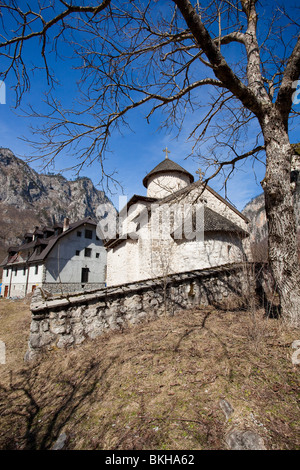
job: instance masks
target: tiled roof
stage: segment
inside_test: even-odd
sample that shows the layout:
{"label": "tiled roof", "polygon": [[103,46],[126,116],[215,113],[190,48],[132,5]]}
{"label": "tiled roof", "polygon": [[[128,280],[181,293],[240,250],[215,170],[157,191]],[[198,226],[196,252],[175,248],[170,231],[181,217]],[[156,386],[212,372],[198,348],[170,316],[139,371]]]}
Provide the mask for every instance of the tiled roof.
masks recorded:
{"label": "tiled roof", "polygon": [[130,207],[134,204],[139,202],[144,204],[147,205],[148,205],[157,201],[159,200],[156,198],[149,197],[136,195],[134,194],[127,203],[120,211],[120,215],[125,212],[129,210]]}
{"label": "tiled roof", "polygon": [[[204,230],[204,233],[213,232],[231,233],[235,233],[239,234],[243,236],[248,236],[248,233],[236,224],[231,221],[225,217],[214,211],[207,206],[203,206],[204,210],[203,214],[204,222],[199,228]],[[196,215],[197,214],[193,213],[192,218],[192,222],[191,227],[194,234],[196,231]],[[176,238],[176,233],[180,234],[184,232],[182,232],[182,224],[170,235]]]}
{"label": "tiled roof", "polygon": [[159,200],[157,204],[164,204],[169,203],[173,201],[180,200],[187,195],[194,189],[198,188],[200,193],[198,197],[200,197],[202,192],[204,192],[205,189],[211,193],[217,198],[225,204],[233,211],[237,214],[247,223],[249,223],[249,219],[243,214],[227,200],[220,195],[208,185],[199,180],[190,185],[180,189],[177,191]]}
{"label": "tiled roof", "polygon": [[[91,217],[87,217],[69,225],[68,229],[58,235],[54,235],[50,237],[43,239],[38,239],[34,240],[29,243],[22,244],[18,246],[12,247],[11,246],[10,250],[18,253],[27,249],[34,248],[38,246],[45,246],[38,255],[35,250],[26,262],[30,263],[42,261],[45,259],[57,242],[57,241],[62,239],[66,235],[83,225],[88,224],[96,226],[97,224]],[[17,258],[8,255],[5,259],[0,265],[3,266],[16,262]],[[60,226],[62,227],[62,224],[56,224],[55,227]]]}

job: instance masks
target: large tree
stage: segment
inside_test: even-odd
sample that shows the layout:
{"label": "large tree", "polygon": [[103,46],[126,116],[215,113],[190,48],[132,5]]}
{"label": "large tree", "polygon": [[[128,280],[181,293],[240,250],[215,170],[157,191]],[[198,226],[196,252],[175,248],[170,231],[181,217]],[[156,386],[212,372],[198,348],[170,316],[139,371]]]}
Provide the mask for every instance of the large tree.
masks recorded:
{"label": "large tree", "polygon": [[[293,323],[300,322],[300,285],[295,218],[290,180],[291,161],[293,152],[289,137],[289,120],[298,114],[293,107],[293,98],[300,71],[300,44],[297,2],[284,2],[248,0],[182,0],[110,1],[63,0],[18,2],[0,0],[3,29],[0,47],[4,66],[2,80],[14,73],[17,104],[30,86],[30,62],[38,69],[41,65],[37,55],[33,61],[29,56],[29,44],[33,44],[43,61],[48,83],[55,86],[55,72],[51,52],[71,55],[77,70],[81,71],[80,88],[82,98],[77,108],[65,109],[53,95],[48,95],[47,125],[40,128],[41,140],[45,145],[44,156],[53,158],[67,148],[76,146],[76,154],[81,158],[80,165],[98,157],[105,175],[104,156],[111,133],[121,125],[128,125],[131,109],[144,106],[146,120],[161,112],[162,126],[175,126],[180,130],[186,117],[192,114],[194,125],[190,134],[194,141],[194,148],[199,147],[206,137],[213,137],[221,152],[212,147],[211,154],[216,174],[227,168],[232,171],[237,163],[246,158],[258,158],[265,151],[266,172],[262,185],[264,191],[269,235],[269,260],[280,295],[283,315]],[[257,129],[256,145],[248,149],[243,129]],[[205,86],[211,95],[210,109],[204,115],[201,108]],[[245,151],[240,151],[243,138]],[[43,117],[34,111],[34,116]]]}

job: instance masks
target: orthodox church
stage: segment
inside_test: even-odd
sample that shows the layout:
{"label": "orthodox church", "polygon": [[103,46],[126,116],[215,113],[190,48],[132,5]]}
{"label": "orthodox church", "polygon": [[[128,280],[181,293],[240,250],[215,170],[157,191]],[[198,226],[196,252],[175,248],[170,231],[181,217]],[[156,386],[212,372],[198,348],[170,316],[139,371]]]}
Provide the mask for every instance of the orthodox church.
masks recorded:
{"label": "orthodox church", "polygon": [[249,244],[248,219],[232,205],[203,182],[199,170],[200,180],[194,181],[194,176],[168,157],[169,152],[166,148],[166,158],[144,177],[143,184],[147,190],[147,195],[133,195],[119,215],[119,230],[116,237],[106,241],[105,246],[107,250],[107,285],[111,286],[196,270],[241,262],[249,258]]}

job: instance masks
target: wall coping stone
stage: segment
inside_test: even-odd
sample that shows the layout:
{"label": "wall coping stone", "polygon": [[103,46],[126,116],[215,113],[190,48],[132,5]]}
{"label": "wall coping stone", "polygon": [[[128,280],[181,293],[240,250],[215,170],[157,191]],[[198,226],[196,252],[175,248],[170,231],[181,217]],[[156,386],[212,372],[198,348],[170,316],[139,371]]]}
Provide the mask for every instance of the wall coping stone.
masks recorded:
{"label": "wall coping stone", "polygon": [[196,270],[187,272],[171,274],[166,277],[160,277],[109,287],[89,291],[67,294],[57,295],[53,298],[49,294],[45,297],[42,288],[37,287],[33,295],[30,308],[34,316],[45,310],[53,310],[60,309],[64,307],[86,303],[92,300],[102,299],[107,300],[112,297],[119,296],[126,294],[131,294],[149,289],[149,287],[162,287],[162,283],[179,282],[186,279],[213,277],[216,273],[240,270],[244,266],[248,266],[254,263],[247,263],[233,263],[211,268],[206,268],[202,270]]}

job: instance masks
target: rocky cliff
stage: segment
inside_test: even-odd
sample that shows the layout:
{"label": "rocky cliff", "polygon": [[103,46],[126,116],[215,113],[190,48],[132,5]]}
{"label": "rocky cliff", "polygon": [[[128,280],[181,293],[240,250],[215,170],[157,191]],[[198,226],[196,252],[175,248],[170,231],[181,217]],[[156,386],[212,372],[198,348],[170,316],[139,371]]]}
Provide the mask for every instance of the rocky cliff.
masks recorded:
{"label": "rocky cliff", "polygon": [[[250,235],[252,243],[260,243],[266,239],[268,234],[265,207],[264,194],[260,194],[260,195],[252,199],[245,207],[242,212],[250,221]],[[291,173],[290,175],[291,187],[294,197],[294,208],[298,230],[300,230],[300,143],[292,144],[294,152],[291,163]]]}
{"label": "rocky cliff", "polygon": [[113,211],[113,206],[103,191],[97,190],[90,179],[85,177],[78,178],[74,181],[69,181],[61,175],[45,174],[39,174],[20,159],[15,156],[9,149],[0,148],[0,259],[4,258],[8,245],[19,243],[24,233],[31,230],[36,226],[51,225],[55,222],[60,222],[66,217],[73,221],[90,216],[96,219],[96,210],[99,205],[105,203],[110,205]]}
{"label": "rocky cliff", "polygon": [[[259,243],[266,239],[268,234],[266,214],[265,209],[265,205],[264,194],[260,194],[260,195],[252,199],[245,207],[242,212],[250,221],[250,234],[251,242],[255,243]],[[291,176],[291,184],[294,195],[294,207],[298,229],[300,231],[300,178],[298,173],[293,181]]]}
{"label": "rocky cliff", "polygon": [[[253,259],[257,261],[267,261],[268,253],[268,232],[265,205],[264,194],[260,194],[260,195],[252,199],[245,207],[242,212],[250,221],[250,226],[249,228]],[[291,187],[294,197],[294,208],[298,230],[298,249],[299,261],[300,259],[300,155],[295,155],[294,159],[292,162],[291,183]]]}
{"label": "rocky cliff", "polygon": [[267,237],[267,222],[266,218],[265,205],[264,194],[260,194],[260,195],[254,198],[247,204],[242,212],[250,221],[250,234],[251,242],[259,242],[263,240]]}

